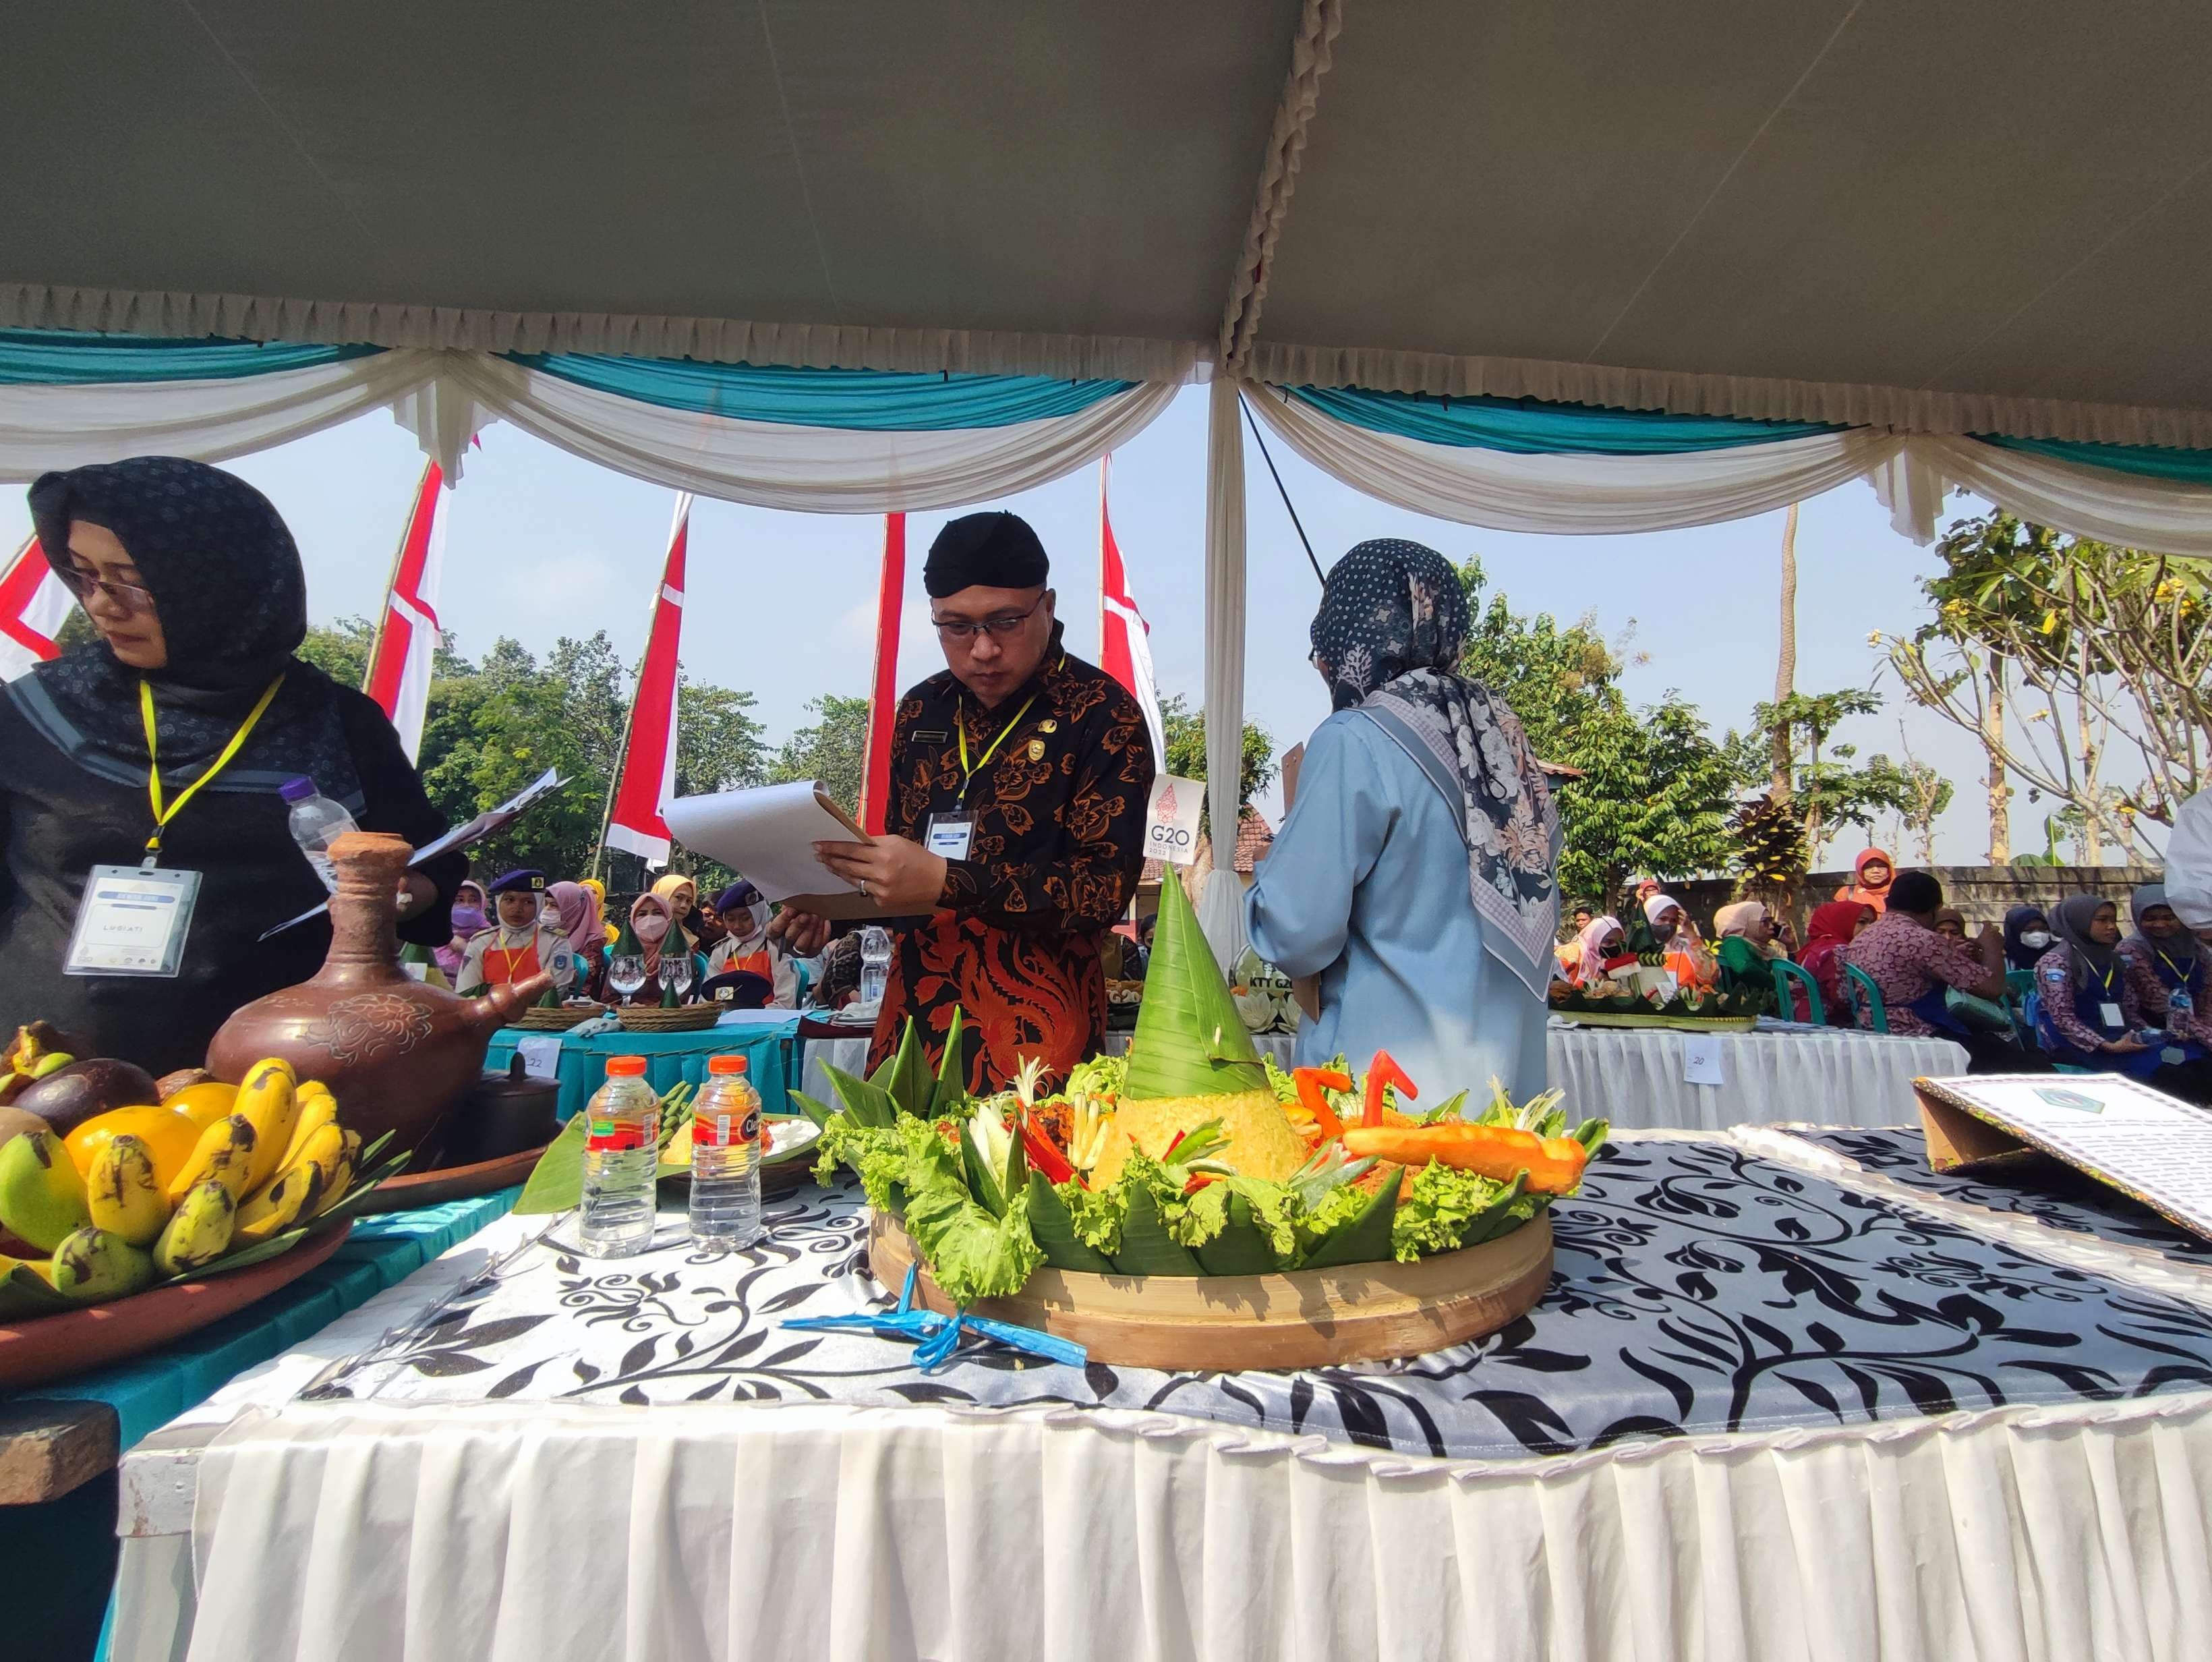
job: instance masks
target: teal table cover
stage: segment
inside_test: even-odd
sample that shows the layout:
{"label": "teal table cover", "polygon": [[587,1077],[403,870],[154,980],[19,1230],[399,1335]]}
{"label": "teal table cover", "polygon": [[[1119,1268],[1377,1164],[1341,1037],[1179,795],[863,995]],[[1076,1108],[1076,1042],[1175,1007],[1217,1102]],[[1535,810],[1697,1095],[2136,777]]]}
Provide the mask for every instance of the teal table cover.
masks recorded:
{"label": "teal table cover", "polygon": [[571,1034],[540,1034],[505,1027],[495,1032],[484,1063],[487,1072],[505,1073],[520,1039],[538,1038],[560,1039],[557,1116],[564,1123],[579,1111],[605,1080],[607,1060],[618,1056],[642,1056],[647,1060],[646,1079],[662,1094],[681,1082],[703,1083],[710,1058],[717,1055],[742,1054],[749,1058],[748,1072],[769,1115],[790,1113],[787,1092],[797,1087],[797,1015],[787,1022],[715,1027],[691,1032],[647,1033],[616,1031],[581,1038]]}
{"label": "teal table cover", "polygon": [[14,1395],[36,1399],[98,1400],[114,1408],[120,1423],[120,1450],[125,1452],[148,1434],[204,1401],[234,1378],[296,1345],[509,1211],[520,1193],[519,1186],[446,1204],[362,1218],[332,1257],[294,1282],[232,1315],[146,1355],[68,1380],[40,1385]]}

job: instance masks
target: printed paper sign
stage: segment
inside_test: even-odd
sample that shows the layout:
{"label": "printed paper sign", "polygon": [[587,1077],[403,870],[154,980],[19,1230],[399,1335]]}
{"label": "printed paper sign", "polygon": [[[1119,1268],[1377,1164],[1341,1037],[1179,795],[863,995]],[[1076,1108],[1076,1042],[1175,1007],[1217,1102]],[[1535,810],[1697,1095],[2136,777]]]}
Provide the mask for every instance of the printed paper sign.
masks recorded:
{"label": "printed paper sign", "polygon": [[1199,823],[1204,803],[1203,782],[1164,774],[1156,776],[1148,805],[1145,850],[1146,856],[1182,866],[1194,862]]}
{"label": "printed paper sign", "polygon": [[1681,1038],[1684,1081],[1688,1084],[1719,1087],[1725,1084],[1724,1056],[1720,1035],[1708,1033],[1684,1033]]}
{"label": "printed paper sign", "polygon": [[563,1035],[555,1034],[524,1036],[516,1042],[516,1052],[523,1060],[526,1076],[548,1081],[556,1081]]}

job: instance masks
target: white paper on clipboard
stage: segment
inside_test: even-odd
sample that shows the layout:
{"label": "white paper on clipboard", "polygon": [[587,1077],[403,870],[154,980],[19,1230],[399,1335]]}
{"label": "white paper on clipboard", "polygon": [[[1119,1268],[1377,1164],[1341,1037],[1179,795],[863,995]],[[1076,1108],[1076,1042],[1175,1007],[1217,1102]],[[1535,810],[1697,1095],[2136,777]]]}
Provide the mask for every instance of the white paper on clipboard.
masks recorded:
{"label": "white paper on clipboard", "polygon": [[663,811],[672,835],[685,847],[741,873],[770,903],[806,902],[805,909],[840,919],[881,915],[858,889],[825,868],[813,852],[817,842],[860,842],[867,840],[817,781],[799,782],[675,799]]}

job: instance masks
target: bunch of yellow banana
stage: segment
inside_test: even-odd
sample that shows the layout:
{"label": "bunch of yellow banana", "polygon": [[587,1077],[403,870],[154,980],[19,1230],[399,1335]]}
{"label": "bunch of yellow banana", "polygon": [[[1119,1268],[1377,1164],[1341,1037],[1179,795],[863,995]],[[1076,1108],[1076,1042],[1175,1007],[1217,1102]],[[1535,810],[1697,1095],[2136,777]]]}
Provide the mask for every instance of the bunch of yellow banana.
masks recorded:
{"label": "bunch of yellow banana", "polygon": [[247,1071],[229,1114],[207,1126],[189,1156],[165,1185],[157,1179],[154,1155],[143,1138],[127,1134],[112,1136],[81,1174],[60,1138],[47,1131],[29,1132],[0,1145],[0,1227],[51,1259],[0,1259],[0,1277],[25,1264],[60,1293],[87,1304],[126,1296],[160,1281],[201,1271],[226,1255],[303,1224],[337,1204],[352,1185],[362,1140],[339,1125],[336,1102],[325,1085],[299,1081],[289,1062],[270,1058]]}

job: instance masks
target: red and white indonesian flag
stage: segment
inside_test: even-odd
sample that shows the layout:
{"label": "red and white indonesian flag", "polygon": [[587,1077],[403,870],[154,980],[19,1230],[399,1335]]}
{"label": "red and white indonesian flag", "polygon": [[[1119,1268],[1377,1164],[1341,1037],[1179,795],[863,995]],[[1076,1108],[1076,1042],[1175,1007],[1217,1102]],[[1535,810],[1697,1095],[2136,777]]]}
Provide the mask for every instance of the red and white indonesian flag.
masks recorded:
{"label": "red and white indonesian flag", "polygon": [[435,610],[444,555],[445,524],[441,513],[443,476],[434,460],[425,466],[395,561],[384,614],[362,690],[387,714],[410,761],[418,756],[440,627]]}
{"label": "red and white indonesian flag", "polygon": [[884,516],[884,544],[879,574],[878,615],[859,822],[872,837],[885,834],[890,785],[890,759],[899,692],[896,676],[905,567],[905,514],[895,513]]}
{"label": "red and white indonesian flag", "polygon": [[1130,591],[1121,557],[1111,527],[1109,504],[1109,456],[1100,460],[1101,667],[1134,695],[1145,715],[1157,768],[1166,770],[1165,740],[1148,639],[1149,628]]}
{"label": "red and white indonesian flag", "polygon": [[0,680],[13,680],[59,654],[55,639],[75,600],[58,577],[34,537],[28,539],[0,576]]}
{"label": "red and white indonesian flag", "polygon": [[610,845],[640,855],[650,868],[665,865],[673,843],[663,812],[673,798],[677,744],[677,697],[690,493],[678,496],[666,558],[629,724],[629,740],[605,840]]}

